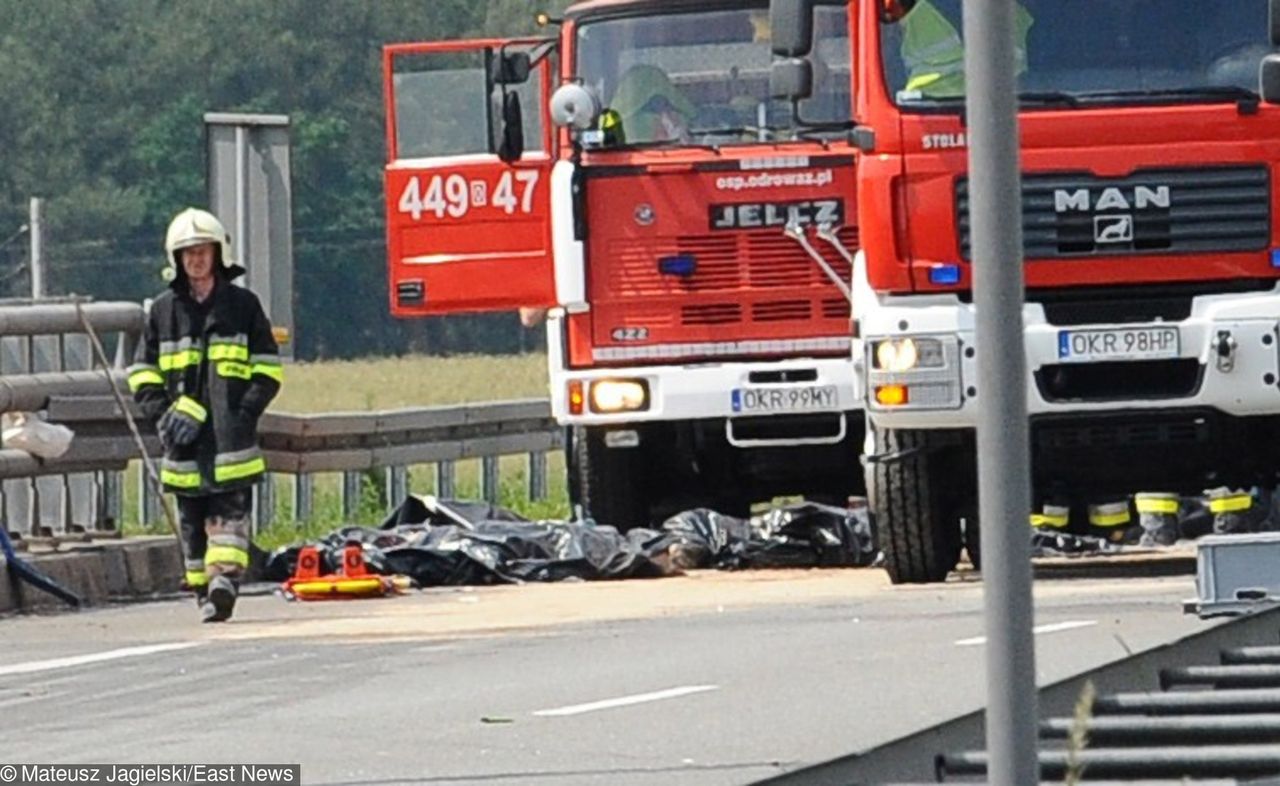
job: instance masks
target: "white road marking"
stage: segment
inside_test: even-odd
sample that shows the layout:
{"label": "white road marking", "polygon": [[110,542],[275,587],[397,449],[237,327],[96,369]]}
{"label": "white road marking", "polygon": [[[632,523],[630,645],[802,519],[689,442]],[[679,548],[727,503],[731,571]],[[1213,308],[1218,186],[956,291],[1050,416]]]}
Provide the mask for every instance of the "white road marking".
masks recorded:
{"label": "white road marking", "polygon": [[[1032,630],[1035,635],[1060,632],[1081,628],[1094,626],[1098,624],[1096,620],[1076,620],[1037,626]],[[976,646],[985,644],[988,639],[984,635],[955,641],[955,646]]]}
{"label": "white road marking", "polygon": [[532,715],[547,717],[571,716],[594,711],[674,698],[719,689],[715,684],[678,687],[644,694],[638,694],[588,703],[537,711]]}
{"label": "white road marking", "polygon": [[199,646],[200,642],[181,642],[175,643],[131,647],[89,654],[7,665],[0,665],[0,676],[40,672],[120,659],[181,650]]}

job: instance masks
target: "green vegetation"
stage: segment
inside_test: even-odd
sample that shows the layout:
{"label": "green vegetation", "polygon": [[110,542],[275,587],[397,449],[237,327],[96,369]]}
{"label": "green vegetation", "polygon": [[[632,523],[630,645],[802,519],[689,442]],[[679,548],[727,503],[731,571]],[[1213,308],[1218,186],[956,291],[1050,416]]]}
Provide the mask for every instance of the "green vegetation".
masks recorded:
{"label": "green vegetation", "polygon": [[547,359],[544,354],[530,354],[511,356],[482,356],[428,357],[420,356],[297,364],[287,367],[285,384],[280,395],[271,407],[272,411],[305,413],[318,412],[386,410],[406,407],[448,405],[468,402],[544,398],[548,395]]}
{"label": "green vegetation", "polygon": [[0,0],[0,147],[6,154],[0,173],[0,296],[27,293],[26,241],[18,229],[27,222],[29,197],[46,199],[44,230],[50,294],[80,293],[102,298],[141,299],[159,290],[164,225],[182,206],[205,203],[204,112],[276,112],[291,117],[298,357],[310,359],[421,352],[514,352],[539,345],[541,331],[522,330],[513,315],[396,322],[387,314],[382,182],[385,147],[381,61],[382,44],[530,32],[535,12],[562,8],[565,0],[218,0],[131,0],[116,2]]}

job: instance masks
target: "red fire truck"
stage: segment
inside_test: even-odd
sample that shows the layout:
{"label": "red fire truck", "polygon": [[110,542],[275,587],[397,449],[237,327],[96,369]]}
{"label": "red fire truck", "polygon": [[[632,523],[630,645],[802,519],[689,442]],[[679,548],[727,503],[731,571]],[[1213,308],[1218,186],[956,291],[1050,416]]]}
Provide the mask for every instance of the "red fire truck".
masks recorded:
{"label": "red fire truck", "polygon": [[537,308],[546,316],[553,413],[567,428],[571,496],[588,516],[623,529],[653,522],[678,509],[699,505],[741,515],[752,502],[793,494],[841,502],[861,489],[865,420],[851,356],[850,276],[858,238],[854,147],[850,140],[852,85],[850,15],[843,2],[807,7],[811,86],[774,99],[769,0],[595,0],[572,6],[562,19],[545,20],[559,35],[548,39],[451,41],[388,46],[384,53],[388,158],[385,174],[391,310],[400,317]]}
{"label": "red fire truck", "polygon": [[[1280,288],[1280,230],[1276,222],[1280,116],[1280,63],[1268,38],[1268,0],[1205,4],[1191,0],[1020,0],[1016,3],[1026,281],[1025,331],[1034,491],[1037,504],[1056,499],[1075,504],[1120,498],[1139,490],[1196,493],[1210,487],[1276,486],[1280,437]],[[975,344],[972,271],[1002,260],[970,258],[961,0],[862,0],[847,3],[854,32],[854,138],[860,144],[856,194],[862,240],[854,271],[854,305],[872,446],[865,459],[867,490],[891,576],[897,582],[938,582],[955,566],[965,540],[976,553],[975,413],[985,398],[974,373],[977,356],[1003,348]],[[798,56],[791,67],[803,66],[809,17],[794,11],[778,51]]]}

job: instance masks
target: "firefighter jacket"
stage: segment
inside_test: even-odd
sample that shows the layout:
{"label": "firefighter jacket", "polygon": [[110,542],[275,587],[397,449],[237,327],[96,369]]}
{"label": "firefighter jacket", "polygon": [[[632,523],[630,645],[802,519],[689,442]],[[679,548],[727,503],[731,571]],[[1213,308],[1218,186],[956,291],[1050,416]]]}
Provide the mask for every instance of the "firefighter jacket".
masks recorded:
{"label": "firefighter jacket", "polygon": [[211,296],[203,303],[196,302],[182,285],[164,292],[152,303],[143,343],[139,347],[135,364],[129,368],[128,384],[145,415],[154,421],[173,406],[203,423],[195,443],[185,446],[167,446],[160,474],[166,490],[185,496],[203,495],[249,486],[267,469],[257,442],[257,421],[278,391],[283,378],[278,349],[268,320],[255,294],[220,277]]}
{"label": "firefighter jacket", "polygon": [[[900,53],[909,74],[905,89],[931,98],[963,96],[965,92],[964,79],[964,45],[959,31],[932,0],[920,0],[901,22],[903,35]],[[1034,20],[1021,3],[1015,5],[1015,44],[1016,74],[1022,75],[1027,69],[1027,37]],[[954,16],[958,19],[958,3]]]}

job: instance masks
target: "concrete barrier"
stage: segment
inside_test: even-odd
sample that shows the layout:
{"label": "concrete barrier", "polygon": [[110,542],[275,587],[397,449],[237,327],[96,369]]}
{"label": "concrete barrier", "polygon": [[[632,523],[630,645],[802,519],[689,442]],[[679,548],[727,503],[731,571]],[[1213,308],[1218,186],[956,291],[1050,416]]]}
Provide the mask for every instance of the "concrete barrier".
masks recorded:
{"label": "concrete barrier", "polygon": [[[182,561],[176,544],[171,538],[133,538],[125,541],[71,547],[60,553],[22,555],[34,567],[82,597],[86,606],[102,605],[112,601],[141,599],[178,591],[182,578]],[[15,592],[7,563],[0,557],[0,614],[18,611],[55,611],[66,607],[60,600],[25,584],[18,584]]]}

